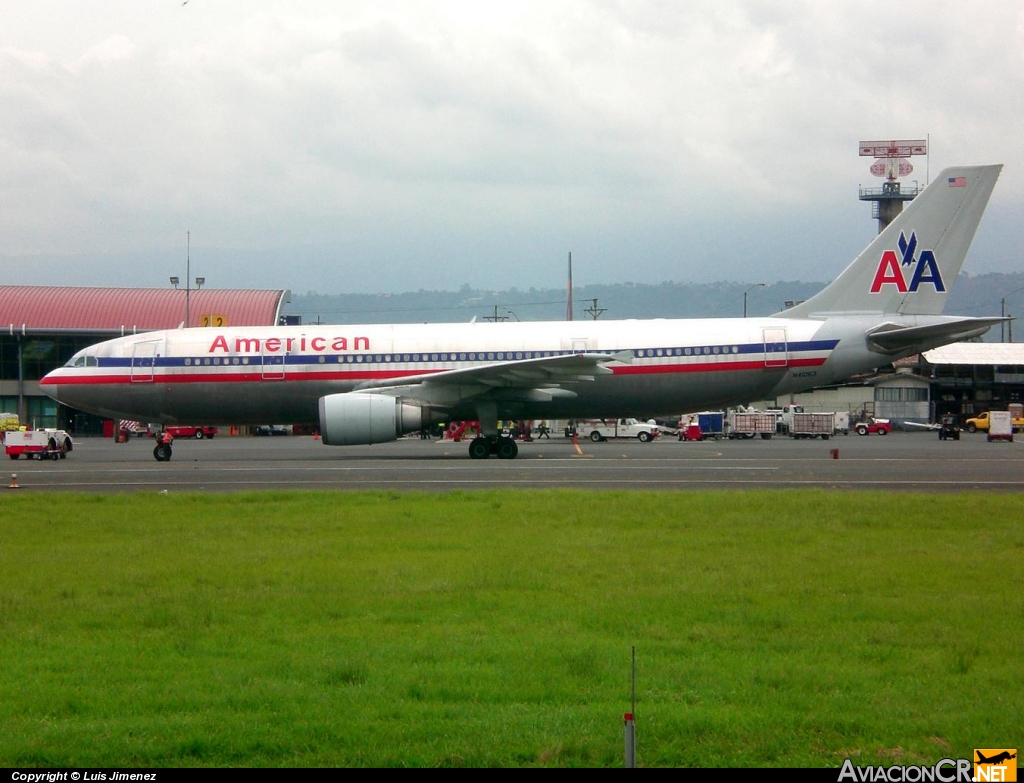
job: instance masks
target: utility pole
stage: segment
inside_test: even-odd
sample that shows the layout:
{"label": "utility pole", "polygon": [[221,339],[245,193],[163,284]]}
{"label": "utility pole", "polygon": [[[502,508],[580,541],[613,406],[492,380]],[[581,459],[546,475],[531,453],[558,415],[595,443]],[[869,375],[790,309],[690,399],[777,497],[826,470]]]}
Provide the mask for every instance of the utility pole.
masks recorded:
{"label": "utility pole", "polygon": [[498,307],[496,304],[493,309],[493,315],[485,317],[486,321],[493,322],[506,321],[510,319],[506,316],[499,316],[498,311]]}
{"label": "utility pole", "polygon": [[585,312],[592,317],[593,320],[597,320],[598,317],[605,312],[606,312],[606,308],[599,308],[597,302],[598,304],[598,299],[596,298],[592,300],[592,305]]}
{"label": "utility pole", "polygon": [[568,253],[568,268],[567,291],[567,298],[566,321],[573,321],[573,290],[572,267],[571,252]]}

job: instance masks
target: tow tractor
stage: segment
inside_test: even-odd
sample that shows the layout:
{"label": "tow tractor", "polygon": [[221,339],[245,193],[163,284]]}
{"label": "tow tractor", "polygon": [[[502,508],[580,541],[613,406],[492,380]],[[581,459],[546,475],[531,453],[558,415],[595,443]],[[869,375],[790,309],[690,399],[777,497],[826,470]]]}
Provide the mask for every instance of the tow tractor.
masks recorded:
{"label": "tow tractor", "polygon": [[938,436],[940,440],[946,440],[950,439],[960,441],[960,429],[958,425],[957,416],[954,414],[943,414],[940,418],[938,429]]}
{"label": "tow tractor", "polygon": [[17,460],[23,455],[28,459],[36,458],[41,459],[64,459],[73,448],[72,438],[64,430],[50,429],[39,429],[37,430],[27,430],[9,431],[4,434],[5,451],[12,460]]}

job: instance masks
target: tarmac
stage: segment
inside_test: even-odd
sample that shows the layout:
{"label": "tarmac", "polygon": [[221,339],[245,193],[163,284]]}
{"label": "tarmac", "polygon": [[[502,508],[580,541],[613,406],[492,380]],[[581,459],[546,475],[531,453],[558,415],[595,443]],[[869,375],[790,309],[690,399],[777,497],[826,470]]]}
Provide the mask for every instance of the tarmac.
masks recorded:
{"label": "tarmac", "polygon": [[66,460],[12,460],[0,486],[10,488],[15,473],[19,494],[61,491],[113,494],[139,492],[235,492],[265,489],[334,490],[361,489],[438,492],[484,488],[522,489],[563,488],[648,491],[818,488],[854,492],[1018,492],[1024,489],[1024,433],[1011,442],[988,442],[984,434],[963,434],[959,441],[940,441],[935,432],[922,431],[863,436],[835,436],[828,440],[797,440],[776,436],[769,440],[681,442],[670,436],[647,443],[620,440],[595,443],[553,435],[551,439],[521,443],[516,460],[470,460],[467,442],[409,439],[369,446],[329,447],[310,435],[267,438],[219,436],[211,440],[175,440],[172,460],[160,463],[153,458],[153,440],[139,437],[122,444],[103,438],[78,438]]}

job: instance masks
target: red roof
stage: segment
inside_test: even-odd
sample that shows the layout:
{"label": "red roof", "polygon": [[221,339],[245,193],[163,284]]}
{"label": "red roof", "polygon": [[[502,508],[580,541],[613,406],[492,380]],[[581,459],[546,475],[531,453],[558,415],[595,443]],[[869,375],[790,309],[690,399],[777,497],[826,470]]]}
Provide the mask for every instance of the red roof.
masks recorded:
{"label": "red roof", "polygon": [[[180,289],[64,287],[59,286],[0,286],[0,329],[55,330],[130,332],[176,328],[186,320],[186,290]],[[189,291],[188,304],[190,326],[200,326],[204,316],[222,316],[224,321],[215,325],[232,326],[267,326],[277,324],[283,305],[288,298],[288,292],[283,290],[205,289]]]}

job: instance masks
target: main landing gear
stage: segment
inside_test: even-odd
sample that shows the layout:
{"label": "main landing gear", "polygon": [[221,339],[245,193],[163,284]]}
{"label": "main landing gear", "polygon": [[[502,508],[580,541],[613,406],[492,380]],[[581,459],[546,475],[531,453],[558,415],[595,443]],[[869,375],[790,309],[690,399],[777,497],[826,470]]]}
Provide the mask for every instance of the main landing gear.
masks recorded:
{"label": "main landing gear", "polygon": [[469,454],[472,459],[485,459],[494,454],[500,459],[514,459],[518,453],[518,447],[514,439],[509,436],[481,436],[473,439],[469,446]]}

